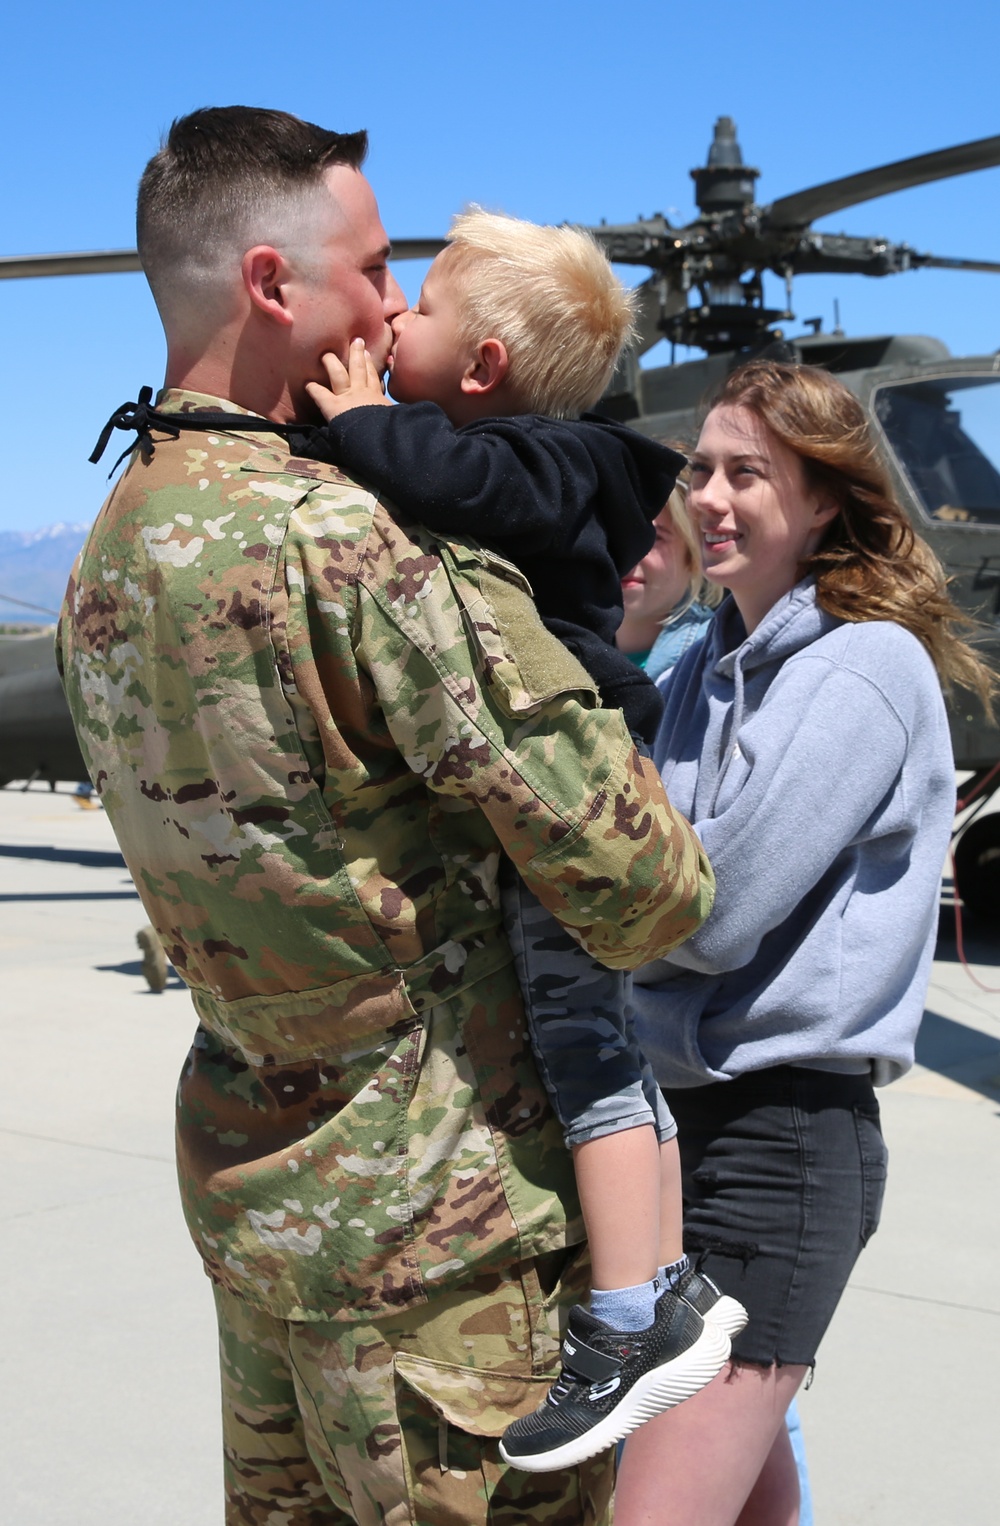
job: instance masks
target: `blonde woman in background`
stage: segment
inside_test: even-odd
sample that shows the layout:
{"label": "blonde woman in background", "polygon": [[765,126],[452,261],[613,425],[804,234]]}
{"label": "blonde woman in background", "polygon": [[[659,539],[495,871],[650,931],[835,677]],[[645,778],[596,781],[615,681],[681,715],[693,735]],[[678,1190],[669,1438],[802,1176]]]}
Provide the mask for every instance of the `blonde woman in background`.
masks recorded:
{"label": "blonde woman in background", "polygon": [[653,549],[622,580],[624,616],[616,638],[618,648],[655,681],[677,663],[691,645],[702,638],[723,591],[709,583],[703,575],[697,536],[687,511],[684,488],[679,484],[654,522],[656,541]]}

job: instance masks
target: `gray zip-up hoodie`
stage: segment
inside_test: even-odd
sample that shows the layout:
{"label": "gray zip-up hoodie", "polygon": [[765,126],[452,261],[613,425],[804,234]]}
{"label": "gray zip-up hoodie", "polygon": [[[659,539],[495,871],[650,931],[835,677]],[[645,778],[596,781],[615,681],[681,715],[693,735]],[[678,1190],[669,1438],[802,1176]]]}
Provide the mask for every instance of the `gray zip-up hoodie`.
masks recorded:
{"label": "gray zip-up hoodie", "polygon": [[705,638],[661,682],[667,706],[653,751],[672,803],[692,819],[716,872],[715,908],[701,929],[666,959],[637,972],[635,997],[639,1038],[660,1082],[669,1086],[692,1086],[783,1063],[847,1072],[871,1072],[879,1085],[908,1070],[926,993],[936,928],[940,874],[954,815],[955,781],[947,720],[936,674],[920,642],[900,626],[886,622],[847,624],[821,611],[810,578],[779,601],[749,638],[731,598],[720,608]]}

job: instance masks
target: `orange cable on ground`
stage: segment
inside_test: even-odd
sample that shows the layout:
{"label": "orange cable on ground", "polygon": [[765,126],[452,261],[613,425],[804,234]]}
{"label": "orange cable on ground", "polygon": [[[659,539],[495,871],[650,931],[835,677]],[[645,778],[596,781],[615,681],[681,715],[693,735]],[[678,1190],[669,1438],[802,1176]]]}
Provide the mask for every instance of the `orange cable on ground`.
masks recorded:
{"label": "orange cable on ground", "polygon": [[964,810],[983,790],[1000,770],[1000,761],[998,761],[973,790],[970,795],[964,798],[959,798],[956,802],[956,815]]}

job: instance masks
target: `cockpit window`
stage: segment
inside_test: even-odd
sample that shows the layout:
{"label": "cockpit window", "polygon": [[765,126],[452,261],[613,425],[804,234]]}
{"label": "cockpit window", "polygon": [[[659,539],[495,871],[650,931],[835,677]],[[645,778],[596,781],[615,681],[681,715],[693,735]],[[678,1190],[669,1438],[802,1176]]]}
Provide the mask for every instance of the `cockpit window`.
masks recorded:
{"label": "cockpit window", "polygon": [[1000,378],[979,376],[904,383],[879,389],[875,395],[874,411],[892,451],[930,518],[940,523],[1000,525]]}

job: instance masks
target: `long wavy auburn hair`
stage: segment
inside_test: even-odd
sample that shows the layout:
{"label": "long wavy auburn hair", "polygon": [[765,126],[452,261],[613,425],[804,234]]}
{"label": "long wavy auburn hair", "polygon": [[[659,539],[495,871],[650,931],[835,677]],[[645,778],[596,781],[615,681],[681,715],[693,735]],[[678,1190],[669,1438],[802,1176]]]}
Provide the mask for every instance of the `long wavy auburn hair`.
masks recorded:
{"label": "long wavy auburn hair", "polygon": [[917,536],[897,498],[858,399],[830,373],[814,368],[759,359],[730,372],[709,406],[745,407],[802,460],[810,488],[832,495],[840,508],[817,551],[802,564],[801,573],[815,576],[820,607],[848,622],[893,621],[913,633],[928,651],[945,691],[956,687],[977,693],[990,717],[997,679],[959,632],[973,633],[977,626],[951,601],[943,568],[927,543]]}

